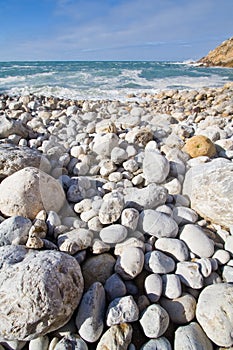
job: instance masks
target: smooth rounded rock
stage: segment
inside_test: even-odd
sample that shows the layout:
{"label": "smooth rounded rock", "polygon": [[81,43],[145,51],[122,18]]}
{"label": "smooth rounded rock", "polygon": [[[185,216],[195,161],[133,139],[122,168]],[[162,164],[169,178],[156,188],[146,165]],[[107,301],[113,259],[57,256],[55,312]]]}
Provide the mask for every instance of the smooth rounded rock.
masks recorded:
{"label": "smooth rounded rock", "polygon": [[198,225],[188,224],[184,226],[180,235],[180,239],[184,241],[190,250],[195,254],[200,257],[211,257],[214,253],[214,243]]}
{"label": "smooth rounded rock", "polygon": [[99,234],[100,237],[102,241],[108,244],[114,244],[122,242],[127,236],[127,230],[125,226],[118,224],[113,224],[106,227],[102,228]]}
{"label": "smooth rounded rock", "polygon": [[144,284],[145,291],[147,296],[152,303],[154,303],[158,301],[159,300],[162,293],[162,279],[160,275],[158,274],[150,274],[150,275],[146,277]]}
{"label": "smooth rounded rock", "polygon": [[111,158],[112,162],[116,164],[120,164],[124,162],[128,157],[128,156],[127,152],[123,149],[119,147],[114,147],[111,152]]}
{"label": "smooth rounded rock", "polygon": [[231,235],[229,235],[226,239],[224,247],[225,250],[231,254],[232,257],[233,255],[233,236]]}
{"label": "smooth rounded rock", "polygon": [[185,207],[179,206],[173,208],[173,218],[177,223],[179,225],[183,225],[188,223],[193,224],[197,222],[198,220],[198,215],[193,209]]}
{"label": "smooth rounded rock", "polygon": [[148,183],[155,183],[159,184],[163,182],[167,177],[169,173],[170,168],[169,161],[161,154],[156,150],[152,149],[148,149],[147,151],[146,149],[145,156],[143,162],[143,171],[145,178],[146,179]]}
{"label": "smooth rounded rock", "polygon": [[175,238],[171,238],[163,237],[162,238],[158,238],[155,243],[155,248],[163,252],[168,254],[178,261],[185,261],[189,259],[190,255],[187,245],[181,240]]}
{"label": "smooth rounded rock", "polygon": [[145,334],[148,338],[157,338],[163,335],[166,331],[168,327],[169,323],[169,316],[166,310],[158,304],[153,304],[149,306],[148,306],[144,312],[143,312],[142,316],[139,321]]}
{"label": "smooth rounded rock", "polygon": [[165,274],[174,271],[175,267],[175,262],[172,258],[161,252],[156,250],[156,251],[149,252],[145,254],[145,268],[149,271],[154,272],[152,273]]}
{"label": "smooth rounded rock", "polygon": [[49,344],[49,340],[48,336],[41,336],[43,337],[39,337],[30,341],[29,344],[29,350],[48,350]]}
{"label": "smooth rounded rock", "polygon": [[189,349],[196,350],[213,350],[213,347],[211,342],[208,338],[205,333],[202,329],[199,324],[195,322],[191,322],[190,324],[183,326],[181,326],[176,330],[175,335],[174,346],[174,350],[185,350]]}
{"label": "smooth rounded rock", "polygon": [[180,279],[178,275],[174,274],[166,274],[161,276],[162,278],[162,294],[166,297],[170,299],[174,299],[180,297],[182,293],[182,288]]}
{"label": "smooth rounded rock", "polygon": [[88,347],[84,340],[77,335],[75,334],[68,334],[68,335],[62,338],[55,346],[54,350],[65,350],[69,349],[76,350],[88,350]]}
{"label": "smooth rounded rock", "polygon": [[63,189],[59,182],[44,172],[34,167],[28,167],[16,172],[3,180],[0,185],[0,209],[3,214],[9,216],[17,215],[26,217],[30,219],[34,219],[38,213],[38,212],[42,210],[59,212],[65,202],[66,197]]}
{"label": "smooth rounded rock", "polygon": [[160,303],[163,308],[167,311],[172,322],[176,324],[185,324],[191,321],[195,318],[196,304],[196,300],[191,294],[185,293],[180,296],[180,297],[172,299],[168,299],[163,297],[160,299]]}
{"label": "smooth rounded rock", "polygon": [[196,312],[196,316],[199,323],[207,335],[209,339],[219,346],[225,347],[229,347],[233,345],[233,285],[229,283],[221,283],[208,286],[200,293],[198,300]]}
{"label": "smooth rounded rock", "polygon": [[139,230],[146,234],[148,234],[154,236],[158,238],[165,237],[176,237],[178,233],[178,226],[176,222],[168,215],[158,211],[151,209],[146,209],[141,212],[139,218],[138,226]]}
{"label": "smooth rounded rock", "polygon": [[85,289],[87,290],[93,283],[98,281],[99,282],[103,284],[105,283],[107,279],[111,276],[114,271],[114,266],[116,261],[114,257],[108,253],[104,253],[96,256],[92,256],[85,260],[83,264],[82,265],[82,273],[83,273]]}
{"label": "smooth rounded rock", "polygon": [[104,285],[104,289],[105,289],[107,296],[109,300],[112,300],[118,297],[121,297],[127,294],[125,293],[127,292],[125,284],[121,278],[117,273],[114,273],[107,279]]}
{"label": "smooth rounded rock", "polygon": [[10,340],[30,340],[46,334],[60,327],[69,321],[81,298],[83,289],[83,279],[80,267],[75,259],[66,254],[54,251],[33,251],[25,249],[23,246],[5,246],[0,248],[1,252],[0,257],[1,262],[0,287],[0,314],[4,316],[4,321],[0,326],[0,338],[4,338]]}
{"label": "smooth rounded rock", "polygon": [[223,249],[218,249],[220,250],[215,251],[214,255],[211,257],[214,259],[216,259],[219,265],[223,265],[227,263],[230,259],[231,257],[229,252]]}
{"label": "smooth rounded rock", "polygon": [[140,350],[172,350],[171,344],[168,339],[162,336],[156,339],[152,339],[150,340],[141,347]]}
{"label": "smooth rounded rock", "polygon": [[105,299],[105,292],[103,287],[100,282],[95,282],[82,297],[77,313],[75,322],[79,332],[80,336],[85,340],[91,343],[97,341],[100,337],[102,333],[104,326]]}
{"label": "smooth rounded rock", "polygon": [[233,283],[233,266],[231,266],[225,265],[222,270],[222,277],[224,281],[224,282]]}

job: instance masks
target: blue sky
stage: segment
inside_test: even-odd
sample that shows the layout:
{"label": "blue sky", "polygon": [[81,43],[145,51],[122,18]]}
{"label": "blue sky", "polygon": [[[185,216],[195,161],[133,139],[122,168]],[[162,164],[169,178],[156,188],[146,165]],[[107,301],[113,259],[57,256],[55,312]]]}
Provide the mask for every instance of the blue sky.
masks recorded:
{"label": "blue sky", "polygon": [[0,0],[0,61],[17,60],[176,60],[198,59],[205,55],[219,44],[233,35],[233,0],[80,0]]}

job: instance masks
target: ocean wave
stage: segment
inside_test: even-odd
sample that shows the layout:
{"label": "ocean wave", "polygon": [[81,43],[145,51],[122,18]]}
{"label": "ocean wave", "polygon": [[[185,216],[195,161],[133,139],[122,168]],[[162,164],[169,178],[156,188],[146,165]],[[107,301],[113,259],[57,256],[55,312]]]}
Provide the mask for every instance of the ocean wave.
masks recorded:
{"label": "ocean wave", "polygon": [[26,80],[26,77],[24,76],[9,76],[1,78],[0,79],[0,84],[12,83],[15,82],[13,83],[21,82]]}
{"label": "ocean wave", "polygon": [[208,77],[186,77],[182,76],[170,78],[158,79],[148,82],[148,81],[138,84],[134,82],[123,83],[119,86],[116,79],[112,79],[115,84],[108,83],[89,86],[71,84],[67,87],[56,85],[46,85],[40,86],[34,85],[10,87],[7,93],[14,95],[27,95],[32,93],[36,95],[54,96],[60,98],[81,100],[85,99],[92,100],[107,99],[116,100],[125,100],[129,98],[127,96],[132,94],[141,99],[141,96],[145,93],[152,95],[160,91],[168,89],[199,89],[205,87],[217,87],[222,85],[228,81],[227,77],[220,77],[216,75],[212,75]]}
{"label": "ocean wave", "polygon": [[[233,70],[214,69],[190,66],[187,61],[183,63],[177,62],[66,62],[34,62],[31,66],[25,62],[25,66],[21,65],[7,63],[12,70],[9,69],[7,76],[1,69],[7,65],[0,63],[0,90],[13,94],[28,94],[32,93],[47,96],[51,95],[68,99],[125,99],[128,94],[139,96],[145,92],[149,94],[153,94],[159,91],[167,89],[199,89],[205,87],[216,87],[224,85],[228,81],[233,81]],[[28,70],[22,72],[21,67],[29,66]]]}
{"label": "ocean wave", "polygon": [[51,76],[55,74],[55,72],[40,72],[42,73],[37,73],[31,74],[26,76],[26,78],[31,78],[44,77]]}

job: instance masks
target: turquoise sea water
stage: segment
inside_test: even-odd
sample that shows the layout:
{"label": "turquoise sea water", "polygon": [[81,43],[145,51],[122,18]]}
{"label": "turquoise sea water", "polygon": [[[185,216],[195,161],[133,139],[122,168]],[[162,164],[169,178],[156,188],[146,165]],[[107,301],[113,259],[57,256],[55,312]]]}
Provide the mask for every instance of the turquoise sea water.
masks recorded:
{"label": "turquoise sea water", "polygon": [[224,85],[227,81],[233,81],[233,69],[223,68],[211,68],[203,67],[193,64],[181,62],[150,62],[146,61],[134,62],[136,61],[129,62],[125,61],[121,62],[92,61],[88,62],[72,61],[51,61],[47,62],[40,61],[36,62],[0,62],[0,93],[6,93],[14,95],[34,93],[44,95],[51,95],[63,98],[74,99],[125,99],[127,95],[133,93],[139,97],[142,92],[154,93],[166,89],[198,89],[204,87],[216,87]]}

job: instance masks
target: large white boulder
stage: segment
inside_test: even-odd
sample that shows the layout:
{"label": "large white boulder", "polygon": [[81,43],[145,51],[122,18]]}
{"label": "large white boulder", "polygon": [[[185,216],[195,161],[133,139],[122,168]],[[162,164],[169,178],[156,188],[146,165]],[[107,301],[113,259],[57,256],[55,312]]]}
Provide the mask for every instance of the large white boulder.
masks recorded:
{"label": "large white boulder", "polygon": [[196,316],[199,323],[208,337],[212,341],[219,346],[225,347],[229,347],[233,345],[233,285],[229,283],[219,283],[217,284],[213,284],[205,288],[200,294],[197,305],[196,312]]}
{"label": "large white boulder", "polygon": [[60,183],[56,179],[34,167],[27,167],[20,170],[9,176],[2,181],[0,185],[0,210],[4,215],[9,216],[17,215],[26,217],[31,219],[35,218],[39,211],[43,210],[59,212],[65,202],[66,197],[63,189]]}
{"label": "large white boulder", "polygon": [[233,224],[233,163],[230,161],[222,158],[218,158],[211,161],[211,162],[198,165],[191,168],[186,174],[183,186],[183,194],[189,196],[191,203],[191,207],[204,218],[222,226],[229,227]]}
{"label": "large white boulder", "polygon": [[17,246],[9,245],[0,248],[0,318],[5,321],[0,323],[0,338],[10,340],[30,340],[48,333],[59,328],[68,322],[78,305],[82,295],[84,283],[80,267],[76,259],[67,254],[51,250],[44,251],[28,250],[22,246]]}

